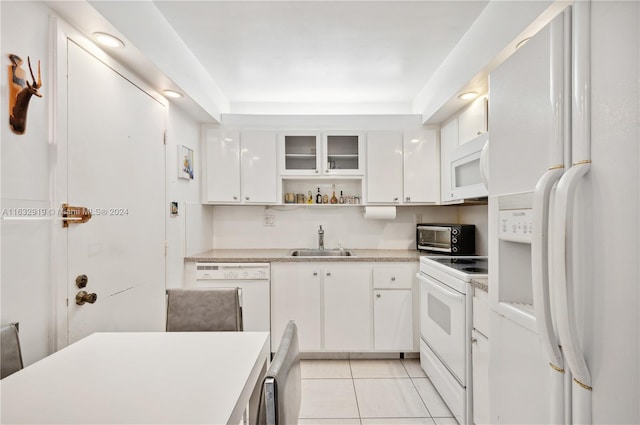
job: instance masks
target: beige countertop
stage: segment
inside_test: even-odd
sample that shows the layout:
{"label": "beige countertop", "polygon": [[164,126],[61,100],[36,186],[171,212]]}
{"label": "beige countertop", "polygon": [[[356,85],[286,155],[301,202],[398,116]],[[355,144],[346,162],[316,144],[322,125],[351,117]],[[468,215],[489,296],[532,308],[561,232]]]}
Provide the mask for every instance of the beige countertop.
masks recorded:
{"label": "beige countertop", "polygon": [[420,256],[424,254],[414,250],[358,249],[353,249],[345,248],[351,251],[355,252],[356,256],[344,257],[291,257],[290,254],[293,249],[214,249],[195,255],[185,257],[185,262],[199,262],[203,261],[214,262],[234,262],[238,263],[247,262],[322,262],[330,261],[351,262],[415,262],[419,261]]}

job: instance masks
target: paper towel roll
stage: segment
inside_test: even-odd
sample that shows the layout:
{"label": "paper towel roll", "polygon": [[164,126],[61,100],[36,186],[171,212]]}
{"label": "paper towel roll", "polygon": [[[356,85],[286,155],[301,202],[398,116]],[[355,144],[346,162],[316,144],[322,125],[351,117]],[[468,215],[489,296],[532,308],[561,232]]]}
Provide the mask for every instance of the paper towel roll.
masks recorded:
{"label": "paper towel roll", "polygon": [[396,215],[396,206],[373,206],[371,207],[365,207],[365,219],[370,220],[368,219],[381,220],[391,220],[395,219]]}

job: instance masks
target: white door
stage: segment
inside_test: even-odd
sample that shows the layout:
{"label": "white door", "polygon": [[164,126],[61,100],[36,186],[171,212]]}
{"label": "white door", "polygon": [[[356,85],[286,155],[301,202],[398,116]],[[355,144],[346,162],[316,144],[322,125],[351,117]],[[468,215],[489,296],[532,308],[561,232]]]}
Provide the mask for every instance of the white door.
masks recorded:
{"label": "white door", "polygon": [[371,277],[370,267],[366,266],[361,267],[355,266],[340,267],[336,265],[323,268],[324,322],[324,349],[330,351],[366,351],[371,350]]}
{"label": "white door", "polygon": [[[94,216],[85,224],[70,224],[66,231],[67,252],[63,252],[59,263],[67,262],[68,306],[67,310],[68,342],[73,342],[95,331],[161,331],[164,327],[165,255],[165,149],[164,145],[165,113],[163,105],[69,39],[67,52],[68,70],[67,105],[68,137],[61,153],[67,157],[66,176],[66,199],[70,205],[90,208]],[[84,274],[88,278],[85,292],[98,295],[95,303],[76,304],[76,295],[81,289],[76,286],[76,277]]]}
{"label": "white door", "polygon": [[294,320],[298,328],[298,334],[300,351],[319,351],[321,347],[322,312],[321,307],[321,285],[320,268],[316,264],[290,263],[273,263],[271,269],[271,351],[275,352],[280,343],[284,329],[289,320]]}
{"label": "white door", "polygon": [[413,350],[413,301],[411,289],[399,290],[378,290],[374,290],[373,306],[374,310],[374,346],[375,350],[404,351],[409,351]]}
{"label": "white door", "polygon": [[240,136],[239,131],[226,129],[206,129],[206,188],[204,192],[207,202],[240,203]]}
{"label": "white door", "polygon": [[417,129],[413,130],[405,130],[403,142],[403,159],[404,203],[438,203],[440,199],[440,160],[438,138],[435,130]]}
{"label": "white door", "polygon": [[242,195],[244,203],[277,203],[277,176],[276,133],[271,131],[252,130],[250,131],[242,131],[240,136],[242,149],[241,151],[242,173]]}
{"label": "white door", "polygon": [[372,203],[399,203],[402,195],[403,184],[402,169],[403,165],[402,146],[402,133],[399,131],[386,131],[380,130],[367,132],[367,202]]}

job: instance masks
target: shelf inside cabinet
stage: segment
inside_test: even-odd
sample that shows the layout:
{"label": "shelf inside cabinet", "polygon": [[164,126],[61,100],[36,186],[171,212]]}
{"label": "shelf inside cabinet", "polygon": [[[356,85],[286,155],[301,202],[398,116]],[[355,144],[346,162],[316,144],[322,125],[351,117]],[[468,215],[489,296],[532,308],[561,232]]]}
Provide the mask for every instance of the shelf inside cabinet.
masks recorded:
{"label": "shelf inside cabinet", "polygon": [[[283,189],[282,192],[283,196],[282,203],[285,205],[297,205],[330,206],[354,206],[361,205],[362,201],[362,178],[347,178],[343,179],[329,178],[308,178],[304,179],[300,178],[282,178]],[[317,204],[315,201],[319,189],[322,196],[326,194],[330,201],[334,190],[337,198],[339,199],[342,191],[343,203],[331,204]],[[293,194],[293,199],[297,200],[300,194],[304,196],[304,204],[295,202],[293,203],[285,203],[286,193]],[[309,193],[311,193],[313,204],[308,204]]]}

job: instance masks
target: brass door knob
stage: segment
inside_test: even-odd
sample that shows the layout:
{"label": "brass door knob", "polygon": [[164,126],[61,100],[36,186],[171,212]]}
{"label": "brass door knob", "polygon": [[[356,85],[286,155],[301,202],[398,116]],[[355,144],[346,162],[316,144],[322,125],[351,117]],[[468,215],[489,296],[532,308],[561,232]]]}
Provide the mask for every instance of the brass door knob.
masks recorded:
{"label": "brass door knob", "polygon": [[85,291],[79,291],[76,296],[76,304],[78,305],[82,305],[88,302],[88,303],[92,304],[96,302],[97,300],[97,294],[93,293],[88,293]]}
{"label": "brass door knob", "polygon": [[85,275],[83,274],[76,277],[75,281],[78,288],[82,288],[86,287],[88,282],[88,277]]}

